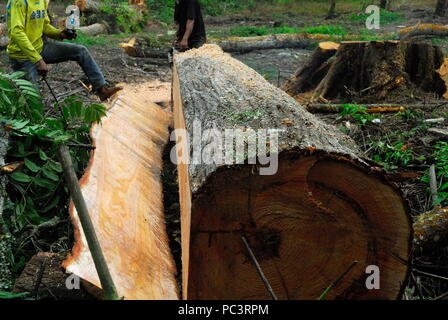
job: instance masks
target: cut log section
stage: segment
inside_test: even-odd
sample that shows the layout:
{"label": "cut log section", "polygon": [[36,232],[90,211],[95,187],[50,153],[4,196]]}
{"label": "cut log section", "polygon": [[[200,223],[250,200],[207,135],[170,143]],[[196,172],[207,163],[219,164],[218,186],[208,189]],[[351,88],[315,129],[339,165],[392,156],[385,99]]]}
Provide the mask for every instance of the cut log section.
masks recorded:
{"label": "cut log section", "polygon": [[[162,168],[162,153],[169,136],[168,130],[171,120],[170,114],[150,101],[151,83],[144,87],[140,87],[139,93],[128,87],[108,109],[108,116],[102,120],[102,125],[94,125],[91,135],[96,148],[93,152],[89,166],[80,183],[98,238],[119,295],[128,300],[137,299],[178,299],[178,290],[175,278],[176,269],[170,250],[165,225],[160,175]],[[63,264],[66,269],[100,288],[99,279],[75,210],[71,204],[70,211],[75,229],[75,244],[72,254]]]}
{"label": "cut log section", "polygon": [[[174,62],[174,109],[181,204],[183,280],[184,299],[271,299],[242,240],[244,235],[276,296],[281,299],[317,299],[329,285],[341,276],[354,261],[359,261],[329,292],[325,299],[396,299],[406,278],[407,267],[393,256],[408,258],[412,236],[411,224],[405,203],[399,192],[386,181],[381,171],[372,167],[373,163],[360,152],[353,141],[333,127],[328,126],[306,111],[293,99],[267,82],[262,76],[213,45],[207,45],[176,56]],[[233,141],[224,147],[216,137],[223,136],[226,130],[240,129],[240,135],[257,132],[259,149],[254,153],[244,152],[244,163],[210,161],[214,155],[219,157],[220,147],[233,152]],[[278,170],[272,175],[260,175],[264,167],[259,162],[248,164],[257,157],[262,157],[265,144],[270,146],[271,166],[278,160]],[[366,290],[366,268],[370,265],[377,265],[381,271],[381,290]],[[277,148],[273,136],[267,144],[263,139],[263,129],[280,129]]]}
{"label": "cut log section", "polygon": [[[322,79],[312,90],[314,99],[334,100],[345,102],[373,103],[377,101],[386,102],[405,102],[410,99],[416,94],[442,96],[446,91],[446,86],[437,71],[443,63],[443,51],[437,46],[425,43],[401,41],[375,41],[371,42],[343,42],[339,48],[331,65]],[[294,76],[285,89],[293,96],[310,89],[292,85],[298,82]],[[319,49],[312,57],[319,56]],[[313,83],[311,74],[308,83]]]}

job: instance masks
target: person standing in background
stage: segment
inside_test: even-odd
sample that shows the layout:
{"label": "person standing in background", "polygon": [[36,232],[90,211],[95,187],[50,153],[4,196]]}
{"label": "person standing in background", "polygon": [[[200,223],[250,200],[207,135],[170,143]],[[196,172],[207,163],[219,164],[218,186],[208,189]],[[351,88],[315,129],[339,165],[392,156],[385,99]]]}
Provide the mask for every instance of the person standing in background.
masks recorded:
{"label": "person standing in background", "polygon": [[175,45],[179,51],[183,51],[194,48],[200,48],[206,41],[206,35],[205,26],[202,15],[199,0],[176,0],[175,7],[174,18],[177,29],[177,38]]}

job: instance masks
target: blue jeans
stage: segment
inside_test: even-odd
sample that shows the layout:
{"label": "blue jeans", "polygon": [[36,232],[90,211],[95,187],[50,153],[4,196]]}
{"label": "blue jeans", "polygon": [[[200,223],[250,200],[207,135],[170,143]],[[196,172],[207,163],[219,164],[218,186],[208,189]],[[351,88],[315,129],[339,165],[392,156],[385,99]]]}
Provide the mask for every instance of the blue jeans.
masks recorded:
{"label": "blue jeans", "polygon": [[[94,91],[98,90],[106,84],[103,74],[85,46],[57,41],[45,43],[41,55],[46,64],[51,64],[69,61],[76,61],[80,66],[88,78],[93,87]],[[26,72],[25,78],[31,82],[37,83],[38,79],[38,73],[36,65],[27,60],[19,60],[10,58],[11,65],[14,71],[21,71]]]}

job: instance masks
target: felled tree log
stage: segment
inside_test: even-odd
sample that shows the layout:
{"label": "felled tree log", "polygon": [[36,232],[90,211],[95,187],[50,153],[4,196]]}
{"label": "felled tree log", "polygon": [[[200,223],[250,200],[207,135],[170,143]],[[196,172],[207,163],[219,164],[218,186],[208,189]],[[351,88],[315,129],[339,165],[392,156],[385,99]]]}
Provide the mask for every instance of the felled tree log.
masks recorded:
{"label": "felled tree log", "polygon": [[[223,52],[216,45],[206,45],[199,49],[176,55],[174,61],[174,111],[181,206],[183,277],[184,299],[270,299],[269,295],[242,240],[242,235],[246,238],[267,279],[279,299],[315,299],[354,262],[359,261],[330,291],[325,298],[370,299],[392,299],[397,298],[408,268],[392,256],[407,257],[410,251],[411,225],[405,204],[400,194],[386,181],[382,172],[372,167],[373,163],[360,152],[353,141],[333,127],[328,126],[306,111],[290,96],[270,84],[256,72]],[[221,147],[229,153],[235,149],[232,140],[226,146],[216,137],[223,136],[226,130],[240,129],[240,134],[258,132],[259,149],[255,152],[243,152],[244,163],[209,161],[219,158]],[[377,265],[381,271],[381,290],[367,290],[365,286],[366,270],[367,265]],[[250,163],[263,155],[264,145],[271,146],[272,166],[278,158],[278,170],[273,170],[272,175],[261,175],[264,167],[260,160]],[[277,149],[274,137],[267,144],[259,130],[269,129],[280,129]]]}
{"label": "felled tree log", "polygon": [[302,34],[280,34],[276,35],[272,35],[252,37],[237,37],[215,41],[212,40],[211,43],[219,45],[225,52],[236,52],[243,53],[255,50],[278,49],[290,48],[301,49],[306,48],[309,44],[309,40],[305,38]]}
{"label": "felled tree log", "polygon": [[120,47],[122,47],[127,54],[132,57],[159,58],[157,59],[163,58],[167,58],[170,51],[170,48],[163,48],[157,49],[151,48],[151,45],[147,43],[147,40],[143,39],[138,39],[134,37],[125,43],[119,43]]}
{"label": "felled tree log", "polygon": [[[96,148],[93,152],[89,166],[80,182],[82,192],[87,204],[93,224],[118,294],[128,300],[139,299],[178,299],[178,290],[175,278],[176,269],[170,250],[165,225],[160,175],[162,168],[162,153],[169,136],[168,128],[171,122],[171,116],[159,106],[151,102],[150,83],[136,91],[135,88],[126,88],[108,110],[108,116],[102,120],[102,124],[93,126],[91,135]],[[65,269],[100,288],[100,282],[75,209],[71,204],[70,212],[74,226],[76,242],[71,255],[64,263]]]}
{"label": "felled tree log", "polygon": [[[371,42],[343,42],[339,48],[332,63],[326,74],[316,87],[312,89],[314,98],[323,98],[327,100],[338,99],[345,102],[355,101],[363,103],[373,103],[377,101],[386,102],[393,102],[397,100],[401,102],[412,93],[434,93],[441,96],[446,92],[446,86],[437,71],[443,63],[443,53],[439,47],[431,44],[405,41],[373,41]],[[304,91],[290,86],[287,92],[297,92]],[[290,81],[294,83],[294,78]]]}
{"label": "felled tree log", "polygon": [[402,29],[399,33],[399,38],[403,40],[419,37],[439,38],[448,37],[448,27],[446,26],[431,24],[420,24],[418,25]]}
{"label": "felled tree log", "polygon": [[96,23],[88,26],[80,27],[79,30],[82,34],[90,36],[94,36],[102,34],[106,34],[108,33],[108,29],[106,25],[104,25],[106,24]]}
{"label": "felled tree log", "polygon": [[320,42],[318,45],[313,54],[305,65],[299,67],[292,78],[286,81],[282,89],[293,96],[301,92],[305,92],[316,86],[322,79],[328,71],[329,65],[326,63],[328,59],[335,55],[340,45],[338,43],[330,42]]}

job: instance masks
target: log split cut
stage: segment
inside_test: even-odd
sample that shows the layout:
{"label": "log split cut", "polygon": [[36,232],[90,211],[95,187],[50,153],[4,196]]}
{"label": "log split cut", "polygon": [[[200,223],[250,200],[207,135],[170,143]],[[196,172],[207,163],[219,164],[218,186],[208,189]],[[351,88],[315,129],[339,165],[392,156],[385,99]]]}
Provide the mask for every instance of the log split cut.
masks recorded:
{"label": "log split cut", "polygon": [[[138,92],[126,88],[108,110],[108,116],[102,120],[102,125],[94,125],[91,134],[96,148],[93,152],[89,166],[80,183],[95,229],[118,293],[126,299],[178,299],[178,290],[175,278],[175,266],[170,250],[165,226],[160,175],[162,168],[162,153],[169,136],[168,130],[171,120],[171,115],[150,100],[150,85]],[[75,210],[71,204],[70,210],[75,229],[75,244],[72,254],[63,264],[66,269],[100,288],[100,283]]]}
{"label": "log split cut", "polygon": [[333,100],[349,102],[371,103],[377,101],[385,102],[408,101],[414,94],[443,96],[446,91],[446,86],[438,71],[444,60],[443,53],[440,47],[431,44],[405,41],[373,41],[371,42],[342,42],[337,51],[325,48],[320,45],[305,66],[301,66],[292,78],[284,84],[283,89],[291,95],[296,96],[300,93],[312,92],[313,99]]}
{"label": "log split cut", "polygon": [[[242,236],[246,238],[274,292],[281,299],[315,299],[354,262],[359,261],[328,293],[326,299],[396,299],[406,278],[407,268],[395,256],[406,259],[410,252],[412,229],[406,206],[400,194],[386,180],[382,172],[358,150],[354,142],[335,128],[328,126],[306,111],[292,98],[266,81],[262,76],[212,44],[174,56],[174,116],[176,129],[187,129],[187,138],[177,134],[178,157],[187,160],[178,164],[181,204],[183,284],[184,299],[271,299],[242,241]],[[207,159],[220,154],[211,148],[214,134],[210,133],[199,138],[193,134],[200,126],[204,130],[215,128],[224,135],[224,129],[240,129],[244,132],[268,128],[285,130],[279,133],[278,151],[271,149],[271,155],[278,155],[278,171],[273,175],[261,175],[262,164],[248,164],[246,152],[244,164],[228,164],[194,161],[198,154]],[[366,268],[370,265],[377,265],[381,271],[381,290],[366,290]],[[263,155],[264,140],[258,139],[261,147],[249,159]],[[275,140],[270,140],[268,145],[274,145]]]}

